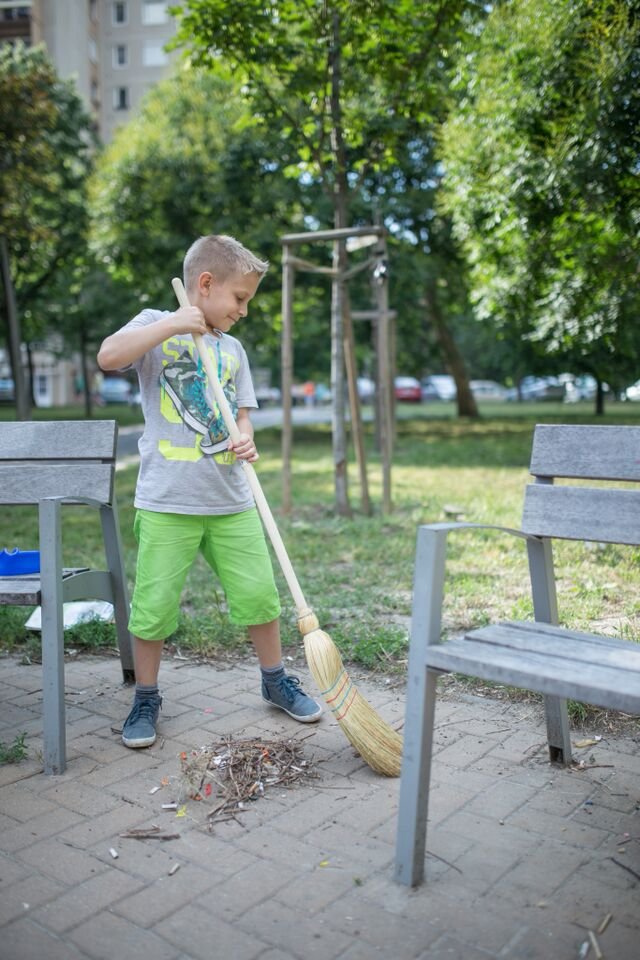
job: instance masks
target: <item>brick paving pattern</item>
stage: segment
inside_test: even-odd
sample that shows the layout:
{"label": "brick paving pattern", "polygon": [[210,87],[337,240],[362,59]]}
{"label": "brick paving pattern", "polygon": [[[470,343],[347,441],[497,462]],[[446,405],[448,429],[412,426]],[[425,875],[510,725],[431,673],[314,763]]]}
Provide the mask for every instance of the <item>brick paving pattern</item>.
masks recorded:
{"label": "brick paving pattern", "polygon": [[[73,659],[65,668],[69,770],[61,777],[45,778],[41,765],[41,669],[4,656],[0,661],[0,740],[7,744],[25,730],[30,758],[0,768],[0,959],[5,960],[326,960],[568,960],[597,957],[593,942],[585,955],[584,945],[609,914],[609,922],[595,938],[605,960],[637,960],[640,953],[640,730],[637,723],[574,753],[584,761],[583,769],[562,770],[546,763],[544,726],[538,706],[450,693],[439,699],[425,886],[411,891],[393,882],[393,864],[399,782],[378,777],[362,762],[328,713],[313,729],[263,705],[255,663],[217,667],[167,659],[161,671],[163,702],[157,745],[147,751],[126,751],[116,731],[128,711],[132,690],[121,686],[117,659]],[[179,753],[205,746],[222,737],[301,738],[320,778],[272,789],[234,820],[206,829],[206,802],[189,801],[183,818],[161,808],[180,784]],[[363,678],[357,686],[386,720],[399,726],[405,712],[403,687]],[[124,839],[121,832],[155,824],[180,837],[170,841]],[[313,691],[304,663],[296,671]]]}

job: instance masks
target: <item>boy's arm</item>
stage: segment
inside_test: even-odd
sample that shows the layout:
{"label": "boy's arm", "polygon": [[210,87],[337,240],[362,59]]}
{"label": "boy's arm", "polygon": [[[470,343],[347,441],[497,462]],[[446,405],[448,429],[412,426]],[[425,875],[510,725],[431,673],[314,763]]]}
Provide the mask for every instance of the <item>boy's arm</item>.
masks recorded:
{"label": "boy's arm", "polygon": [[151,349],[176,334],[195,334],[203,335],[209,332],[200,309],[194,306],[182,308],[171,314],[145,326],[124,327],[104,340],[97,355],[98,365],[105,371],[118,370],[129,366]]}
{"label": "boy's arm", "polygon": [[239,408],[236,418],[236,422],[241,435],[239,440],[235,443],[230,439],[228,445],[228,450],[233,450],[238,458],[252,462],[258,461],[259,457],[254,441],[254,429],[250,417],[249,408]]}

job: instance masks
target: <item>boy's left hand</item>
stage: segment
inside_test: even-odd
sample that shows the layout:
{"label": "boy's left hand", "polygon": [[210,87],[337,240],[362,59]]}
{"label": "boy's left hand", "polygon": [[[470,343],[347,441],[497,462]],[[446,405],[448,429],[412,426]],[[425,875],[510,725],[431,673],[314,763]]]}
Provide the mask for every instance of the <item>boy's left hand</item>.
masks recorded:
{"label": "boy's left hand", "polygon": [[250,462],[258,461],[259,457],[253,438],[245,433],[241,433],[239,439],[235,442],[230,439],[228,445],[228,449],[234,452],[238,458]]}

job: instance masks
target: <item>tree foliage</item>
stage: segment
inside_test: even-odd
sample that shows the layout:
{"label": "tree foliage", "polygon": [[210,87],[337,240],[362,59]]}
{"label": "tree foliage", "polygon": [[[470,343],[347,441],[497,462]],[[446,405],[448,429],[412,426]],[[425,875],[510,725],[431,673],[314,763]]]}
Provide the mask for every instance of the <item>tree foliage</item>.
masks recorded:
{"label": "tree foliage", "polygon": [[84,189],[91,166],[95,142],[91,120],[72,84],[59,79],[44,49],[5,44],[0,47],[0,128],[3,133],[3,149],[0,155],[0,231],[8,240],[19,309],[27,310],[42,287],[82,249],[86,241],[87,214]]}
{"label": "tree foliage", "polygon": [[25,340],[30,341],[44,333],[51,318],[48,309],[54,286],[78,256],[82,255],[86,241],[87,219],[84,189],[92,158],[93,134],[91,122],[72,84],[60,80],[43,48],[27,48],[19,43],[0,45],[0,128],[3,138],[0,160],[0,239],[2,243],[4,272],[4,316],[7,323],[7,339],[10,343],[19,417],[27,414],[28,402],[23,394],[19,347],[22,339],[20,324],[22,318]]}
{"label": "tree foliage", "polygon": [[637,175],[640,152],[640,59],[638,5],[632,0],[515,0],[495,7],[475,48],[467,56],[458,75],[460,106],[445,126],[441,149],[446,173],[445,207],[453,216],[454,234],[464,249],[478,316],[512,341],[522,337],[545,353],[614,384],[637,360],[640,347],[637,325],[640,297],[636,274],[640,247],[640,190]]}
{"label": "tree foliage", "polygon": [[[169,279],[181,274],[183,255],[197,236],[212,233],[230,233],[271,263],[280,259],[279,235],[289,229],[303,228],[305,209],[318,206],[313,186],[301,191],[299,182],[285,178],[282,168],[290,161],[280,141],[265,128],[257,128],[233,80],[189,66],[157,86],[146,98],[137,117],[120,131],[99,159],[90,190],[93,228],[92,250],[111,275],[129,288],[132,311],[147,304],[174,309],[175,303]],[[251,318],[243,328],[242,339],[252,350],[254,365],[276,369],[279,361],[280,279],[275,270],[268,273],[251,310]],[[313,340],[316,326],[322,326],[322,306],[312,288],[304,299],[305,322]],[[113,317],[113,328],[120,326],[128,316]]]}

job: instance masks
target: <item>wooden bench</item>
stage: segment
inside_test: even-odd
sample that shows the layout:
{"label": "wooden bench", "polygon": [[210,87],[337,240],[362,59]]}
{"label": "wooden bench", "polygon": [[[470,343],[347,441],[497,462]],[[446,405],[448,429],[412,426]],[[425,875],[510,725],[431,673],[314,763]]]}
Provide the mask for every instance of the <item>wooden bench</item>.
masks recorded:
{"label": "wooden bench", "polygon": [[[420,526],[417,537],[403,758],[401,777],[395,875],[399,882],[413,887],[423,881],[437,677],[444,672],[455,672],[543,693],[550,760],[568,765],[572,759],[566,699],[570,699],[640,715],[640,643],[569,630],[559,626],[552,552],[553,538],[640,545],[640,489],[620,486],[620,481],[637,483],[640,478],[640,427],[539,425],[535,429],[530,470],[535,479],[526,488],[521,529],[504,531],[524,539],[527,549],[535,622],[497,623],[441,643],[441,623],[447,536],[453,530],[484,528],[479,524],[443,523]],[[554,485],[554,478],[607,481],[618,484],[593,486],[573,484]]]}
{"label": "wooden bench", "polygon": [[[116,630],[124,681],[134,681],[131,637],[128,630],[129,604],[114,491],[117,431],[116,421],[0,422],[0,504],[4,508],[15,505],[38,505],[39,525],[40,575],[0,576],[0,604],[41,606],[42,630],[44,769],[46,774],[62,774],[66,766],[63,602],[89,599],[106,600],[114,605]],[[61,510],[63,503],[85,504],[99,510],[106,558],[106,571],[83,568],[64,569],[62,560]]]}

